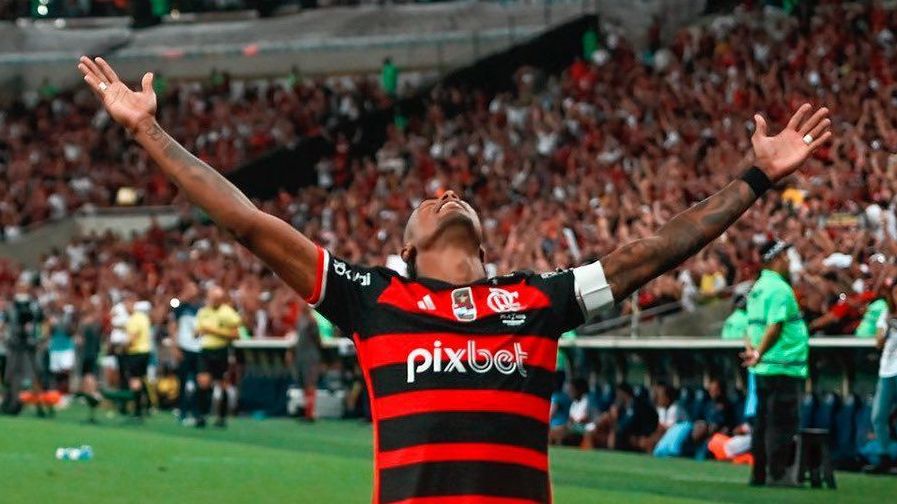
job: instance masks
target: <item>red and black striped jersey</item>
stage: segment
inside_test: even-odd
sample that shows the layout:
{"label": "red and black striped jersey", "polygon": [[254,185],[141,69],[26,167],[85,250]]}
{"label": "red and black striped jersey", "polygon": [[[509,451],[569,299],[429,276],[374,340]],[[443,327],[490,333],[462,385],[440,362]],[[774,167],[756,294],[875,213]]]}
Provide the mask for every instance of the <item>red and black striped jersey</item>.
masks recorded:
{"label": "red and black striped jersey", "polygon": [[[583,322],[585,307],[577,269],[541,274],[521,272],[458,286],[428,279],[410,280],[386,268],[358,266],[330,256],[323,248],[319,253],[317,285],[308,302],[354,340],[370,399],[374,428],[374,479],[373,500],[374,504],[541,503],[551,502],[547,449],[550,396],[554,388],[558,336]],[[598,262],[603,299],[613,301]]]}

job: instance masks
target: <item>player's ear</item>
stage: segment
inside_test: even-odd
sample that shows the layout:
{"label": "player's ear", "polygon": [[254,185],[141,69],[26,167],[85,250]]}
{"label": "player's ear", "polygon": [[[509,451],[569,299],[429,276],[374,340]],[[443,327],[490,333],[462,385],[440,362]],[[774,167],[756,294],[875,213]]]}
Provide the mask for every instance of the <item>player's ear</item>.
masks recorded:
{"label": "player's ear", "polygon": [[403,247],[400,253],[401,258],[407,263],[412,263],[416,255],[416,249],[411,243],[406,243]]}
{"label": "player's ear", "polygon": [[479,249],[479,256],[485,271],[486,258],[486,254],[485,249],[481,246]]}

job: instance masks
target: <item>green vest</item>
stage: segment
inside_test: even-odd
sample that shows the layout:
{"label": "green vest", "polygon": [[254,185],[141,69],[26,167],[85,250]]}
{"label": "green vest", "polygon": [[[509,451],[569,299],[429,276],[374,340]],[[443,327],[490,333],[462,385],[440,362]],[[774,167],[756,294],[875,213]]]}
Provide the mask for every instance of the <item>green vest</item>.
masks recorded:
{"label": "green vest", "polygon": [[330,341],[334,339],[334,325],[316,310],[312,310],[312,314],[318,326],[320,338],[322,342]]}
{"label": "green vest", "polygon": [[722,339],[743,339],[747,333],[748,323],[748,318],[746,310],[742,309],[737,309],[727,318],[723,326],[721,335]]}
{"label": "green vest", "polygon": [[583,58],[587,61],[591,61],[593,53],[598,50],[598,35],[596,31],[590,28],[582,35]]}
{"label": "green vest", "polygon": [[808,375],[809,332],[802,318],[799,307],[792,288],[780,274],[770,270],[763,270],[751,290],[747,301],[748,333],[754,348],[759,346],[768,327],[773,324],[782,323],[781,335],[775,343],[762,357],[760,361],[754,368],[756,375],[783,375],[804,378]]}
{"label": "green vest", "polygon": [[870,338],[875,337],[877,330],[877,325],[882,313],[888,310],[887,300],[879,298],[868,305],[862,319],[855,332],[855,336],[861,338]]}
{"label": "green vest", "polygon": [[395,96],[398,89],[398,82],[399,70],[394,64],[390,63],[383,66],[381,72],[381,86],[384,91],[391,96]]}

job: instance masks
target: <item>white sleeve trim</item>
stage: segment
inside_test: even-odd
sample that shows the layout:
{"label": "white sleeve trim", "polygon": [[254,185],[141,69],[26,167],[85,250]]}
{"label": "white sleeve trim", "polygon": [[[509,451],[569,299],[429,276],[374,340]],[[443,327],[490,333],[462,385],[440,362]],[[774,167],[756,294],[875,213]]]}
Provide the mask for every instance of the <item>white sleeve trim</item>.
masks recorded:
{"label": "white sleeve trim", "polygon": [[595,315],[602,309],[615,303],[600,260],[590,264],[574,268],[574,293],[586,319],[590,318]]}
{"label": "white sleeve trim", "polygon": [[326,294],[327,281],[330,265],[330,256],[328,250],[322,248],[323,252],[323,262],[321,274],[321,283],[320,292],[315,303],[311,304],[311,308],[317,308],[321,305],[325,298]]}

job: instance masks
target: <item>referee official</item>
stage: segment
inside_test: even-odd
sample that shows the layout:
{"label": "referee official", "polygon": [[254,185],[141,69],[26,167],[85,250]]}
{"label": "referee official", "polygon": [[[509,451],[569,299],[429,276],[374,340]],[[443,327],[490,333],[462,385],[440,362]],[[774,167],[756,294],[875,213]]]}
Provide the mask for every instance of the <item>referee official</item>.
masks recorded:
{"label": "referee official", "polygon": [[745,365],[752,368],[756,378],[758,404],[751,448],[754,459],[750,481],[750,485],[797,486],[795,474],[792,468],[794,457],[794,438],[799,428],[799,408],[801,391],[808,372],[808,329],[801,315],[793,289],[786,279],[789,274],[790,263],[786,252],[790,245],[784,241],[773,240],[763,245],[760,250],[763,269],[749,294],[747,303],[749,347],[744,354]]}
{"label": "referee official", "polygon": [[197,396],[199,415],[196,426],[201,428],[206,426],[206,418],[211,413],[214,396],[218,415],[215,427],[226,427],[227,405],[224,383],[224,379],[229,363],[229,349],[231,342],[238,338],[238,329],[242,323],[241,317],[234,308],[225,302],[226,294],[222,287],[214,286],[209,291],[206,304],[197,314],[197,334],[201,339],[201,350],[197,383],[199,388]]}

